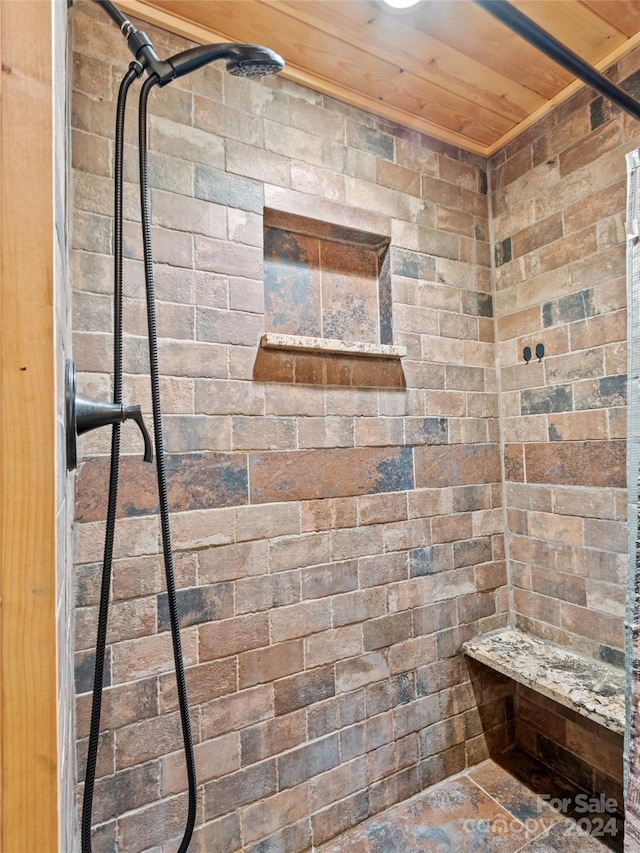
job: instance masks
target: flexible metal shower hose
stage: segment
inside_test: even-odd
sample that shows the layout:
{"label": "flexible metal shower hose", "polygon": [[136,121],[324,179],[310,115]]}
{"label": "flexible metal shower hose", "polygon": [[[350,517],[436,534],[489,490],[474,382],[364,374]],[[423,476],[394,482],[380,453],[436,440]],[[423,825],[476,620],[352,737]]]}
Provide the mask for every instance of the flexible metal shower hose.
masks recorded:
{"label": "flexible metal shower hose", "polygon": [[[139,150],[140,192],[146,293],[152,405],[162,542],[178,698],[182,727],[188,786],[188,811],[185,831],[177,853],[186,853],[190,844],[196,816],[197,780],[181,644],[171,541],[167,483],[162,430],[154,280],[149,208],[150,210],[147,159],[147,103],[149,92],[159,82],[155,74],[146,80],[141,90],[139,109]],[[92,809],[99,740],[105,653],[112,568],[119,471],[120,441],[120,424],[115,424],[112,433],[110,479],[96,647],[92,707],[87,757],[81,826],[81,853],[91,853],[91,835]],[[125,106],[129,87],[142,72],[141,66],[134,61],[122,81],[117,102],[114,168],[114,402],[121,404],[123,367],[122,350],[122,219],[123,154]]]}
{"label": "flexible metal shower hose", "polygon": [[150,207],[147,156],[147,102],[150,91],[160,80],[154,75],[145,80],[140,93],[139,110],[139,154],[140,192],[149,348],[151,390],[160,515],[165,572],[179,706],[180,711],[187,773],[189,801],[186,827],[178,853],[186,853],[195,824],[197,787],[195,764],[186,684],[181,644],[170,530],[170,519],[161,415],[160,378],[158,358],[157,330],[150,215]]}
{"label": "flexible metal shower hose", "polygon": [[[81,853],[91,853],[91,820],[99,740],[105,653],[113,554],[119,471],[121,425],[117,423],[112,427],[111,458],[108,501],[96,646],[91,718],[88,744],[81,825]],[[123,373],[122,352],[122,201],[124,126],[126,101],[129,88],[139,75],[141,69],[137,63],[132,62],[120,85],[116,114],[114,169],[114,334],[113,338],[114,360],[113,398],[115,403],[122,404],[122,377]]]}

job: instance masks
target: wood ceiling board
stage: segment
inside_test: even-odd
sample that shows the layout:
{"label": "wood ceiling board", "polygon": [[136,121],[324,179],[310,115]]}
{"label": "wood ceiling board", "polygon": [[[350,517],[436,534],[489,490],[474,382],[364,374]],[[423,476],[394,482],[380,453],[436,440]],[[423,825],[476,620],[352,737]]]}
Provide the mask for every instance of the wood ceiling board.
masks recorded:
{"label": "wood ceiling board", "polygon": [[407,25],[401,16],[385,14],[374,2],[362,2],[325,0],[320,7],[317,3],[301,3],[294,0],[269,0],[269,6],[285,10],[293,17],[317,28],[322,27],[336,37],[353,44],[389,62],[394,62],[407,71],[461,97],[483,103],[487,108],[516,122],[520,121],[543,104],[545,99],[529,88],[481,64],[425,33]]}
{"label": "wood ceiling board", "polygon": [[[575,80],[553,98],[549,100],[545,106],[508,132],[494,144],[487,153],[489,157],[551,111],[557,106],[565,101],[585,87],[581,80]],[[610,67],[617,62],[630,51],[640,47],[640,31],[602,61],[594,66],[597,70],[603,73]]]}
{"label": "wood ceiling board", "polygon": [[[280,76],[287,78],[316,91],[426,135],[479,155],[486,156],[490,151],[486,144],[475,142],[459,133],[451,131],[412,113],[406,112],[397,106],[390,106],[382,101],[365,97],[361,92],[336,85],[332,80],[319,76],[290,64]],[[203,27],[186,20],[179,19],[161,10],[150,7],[145,0],[121,0],[118,7],[133,19],[142,22],[146,22],[171,31],[197,43],[217,42],[230,40],[229,35]]]}
{"label": "wood ceiling board", "polygon": [[[354,106],[485,157],[493,153],[579,89],[582,83],[470,0],[427,0],[408,13],[392,16],[393,22],[382,35],[384,51],[359,31],[373,25],[345,24],[338,17],[359,20],[372,9],[371,20],[379,8],[376,0],[120,0],[120,9],[197,42],[238,41],[264,43],[284,54],[287,65],[282,76]],[[580,8],[582,44],[591,40],[596,29],[607,36],[598,50],[601,55],[617,43],[617,47],[593,65],[602,71],[640,43],[640,31],[626,41],[611,36],[611,26],[620,33],[631,27],[636,13],[640,19],[640,0],[542,0],[547,8],[559,4],[572,9]],[[421,57],[434,58],[434,50],[420,50],[420,36],[432,47],[441,44],[444,51],[426,73],[432,77],[427,81],[422,70],[410,72],[404,67]],[[528,89],[545,101],[519,121],[513,110],[523,107],[522,89]],[[506,109],[496,103],[494,88],[499,77],[509,80],[513,88],[505,90]],[[625,26],[600,15],[601,3],[620,7]],[[447,64],[456,51],[460,54],[460,73]],[[521,6],[529,3],[540,8],[540,0],[519,0]],[[301,6],[287,21],[284,12]],[[410,29],[411,39],[398,36]]]}
{"label": "wood ceiling board", "polygon": [[[334,95],[340,98],[340,90],[356,91],[366,98],[368,104],[384,103],[455,133],[460,134],[483,146],[488,146],[517,123],[514,119],[494,112],[478,98],[463,98],[402,70],[399,66],[380,59],[372,62],[368,53],[317,28],[305,26],[276,7],[251,0],[218,0],[213,4],[180,1],[177,5],[182,13],[195,6],[201,14],[203,5],[208,6],[211,25],[230,40],[263,43],[282,54],[286,62],[297,68],[301,68],[314,77],[327,79],[330,72]],[[171,10],[173,0],[153,0],[149,5]]]}
{"label": "wood ceiling board", "polygon": [[625,35],[582,3],[575,0],[554,0],[553,4],[545,0],[517,0],[513,4],[517,9],[588,63],[593,65],[626,41]]}
{"label": "wood ceiling board", "polygon": [[411,16],[414,26],[454,48],[458,51],[508,78],[521,82],[545,98],[551,98],[572,81],[571,75],[470,0],[427,0]]}
{"label": "wood ceiling board", "polygon": [[640,2],[636,0],[582,0],[583,4],[588,7],[603,19],[622,31],[628,37],[635,35],[640,29]]}
{"label": "wood ceiling board", "polygon": [[[450,130],[418,115],[405,111],[397,105],[391,106],[376,98],[366,97],[361,91],[338,85],[332,80],[310,72],[289,62],[282,76],[321,93],[399,124],[472,153],[487,156],[492,150],[491,144],[477,142],[456,131]],[[175,14],[145,0],[120,0],[119,8],[133,19],[149,23],[182,36],[198,43],[229,41],[235,40],[228,32],[221,32],[199,24]]]}

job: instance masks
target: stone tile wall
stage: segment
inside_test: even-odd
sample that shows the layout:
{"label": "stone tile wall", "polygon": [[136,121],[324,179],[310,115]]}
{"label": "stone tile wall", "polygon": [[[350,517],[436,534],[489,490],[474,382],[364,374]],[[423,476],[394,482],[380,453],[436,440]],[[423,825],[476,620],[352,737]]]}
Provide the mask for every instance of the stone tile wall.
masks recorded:
{"label": "stone tile wall", "polygon": [[[508,532],[507,549],[516,625],[604,661],[623,663],[623,626],[627,561],[626,486],[626,299],[625,266],[626,153],[640,143],[639,124],[585,89],[492,157],[489,170],[495,249],[495,303],[505,475],[505,500]],[[637,97],[639,92],[638,55],[635,51],[608,73]],[[526,345],[535,353],[528,364],[522,356]],[[542,361],[535,357],[538,343],[545,345]]]}
{"label": "stone tile wall", "polygon": [[[512,741],[530,698],[503,683],[473,683],[458,651],[464,639],[513,621],[523,628],[612,663],[621,660],[627,541],[625,514],[626,352],[624,217],[625,152],[640,142],[637,125],[585,91],[556,110],[493,157],[489,163],[275,77],[259,82],[231,78],[212,66],[151,94],[150,158],[165,438],[179,598],[200,785],[195,850],[303,851]],[[100,758],[94,815],[95,850],[162,851],[173,850],[185,817],[185,784],[156,512],[155,473],[142,463],[139,432],[126,426]],[[261,350],[257,343],[270,322],[264,287],[264,209],[390,236],[386,342],[408,347],[403,362]],[[81,393],[110,397],[111,343],[112,136],[117,84],[130,59],[115,27],[96,6],[79,0],[74,4],[73,221],[74,350]],[[82,773],[86,745],[110,442],[107,430],[82,437],[76,501],[76,674],[78,758]],[[136,169],[136,110],[129,111],[125,201],[125,399],[150,411]],[[183,40],[144,25],[161,57],[185,49]],[[634,91],[640,57],[633,53],[610,72]],[[546,355],[525,365],[522,349],[541,343]]]}
{"label": "stone tile wall", "polygon": [[[183,643],[198,761],[199,805],[193,850],[305,851],[363,819],[486,756],[488,750],[459,644],[472,635],[506,625],[508,615],[485,163],[469,155],[275,77],[259,82],[231,78],[213,66],[152,93],[150,100],[150,160],[165,437]],[[94,813],[96,851],[173,851],[185,818],[185,783],[159,543],[154,470],[141,461],[140,434],[128,424],[123,430],[124,447],[100,756]],[[301,215],[390,235],[391,342],[409,349],[398,376],[398,363],[336,356],[321,360],[296,353],[264,366],[258,344],[265,327],[263,208],[293,212]],[[117,85],[130,60],[119,33],[99,8],[80,0],[73,7],[75,46],[73,120],[74,208],[74,350],[81,393],[110,397],[111,345],[112,133]],[[109,434],[104,429],[81,438],[76,506],[76,671],[78,760],[84,768],[107,485]],[[125,399],[150,411],[136,178],[135,107],[129,113],[125,200]],[[184,41],[144,25],[161,57],[185,49]]]}
{"label": "stone tile wall", "polygon": [[[568,780],[574,785],[591,796],[614,800],[617,806],[611,808],[609,816],[624,817],[623,766],[623,735],[609,730],[563,706],[519,684],[515,693],[516,742],[527,752]],[[622,828],[615,834],[622,837]]]}

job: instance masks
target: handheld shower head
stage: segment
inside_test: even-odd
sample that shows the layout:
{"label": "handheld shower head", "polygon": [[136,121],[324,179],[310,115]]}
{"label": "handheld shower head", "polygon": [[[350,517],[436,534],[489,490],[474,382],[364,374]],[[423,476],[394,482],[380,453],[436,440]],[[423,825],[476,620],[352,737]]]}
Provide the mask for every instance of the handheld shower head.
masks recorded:
{"label": "handheld shower head", "polygon": [[242,50],[242,55],[228,61],[226,67],[228,72],[235,76],[254,78],[270,75],[282,71],[284,67],[284,61],[277,53],[265,47],[254,45],[238,45]]}
{"label": "handheld shower head", "polygon": [[284,60],[271,49],[259,45],[227,43],[200,46],[180,53],[166,60],[166,64],[172,68],[170,72],[160,76],[160,85],[164,85],[174,78],[183,76],[214,61],[221,59],[227,59],[227,71],[236,76],[250,77],[255,78],[279,72],[284,68]]}

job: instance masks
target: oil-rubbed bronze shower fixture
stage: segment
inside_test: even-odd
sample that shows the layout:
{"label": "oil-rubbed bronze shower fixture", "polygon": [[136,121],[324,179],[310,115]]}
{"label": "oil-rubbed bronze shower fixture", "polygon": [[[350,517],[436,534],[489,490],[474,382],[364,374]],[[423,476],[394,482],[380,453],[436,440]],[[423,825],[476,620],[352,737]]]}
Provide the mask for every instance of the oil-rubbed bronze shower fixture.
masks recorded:
{"label": "oil-rubbed bronze shower fixture", "polygon": [[132,420],[138,425],[144,441],[144,462],[153,462],[153,451],[151,439],[145,424],[140,405],[125,406],[121,404],[101,401],[85,397],[76,393],[76,380],[75,363],[70,358],[65,364],[65,421],[66,443],[66,465],[68,472],[77,468],[77,436],[100,427]]}

